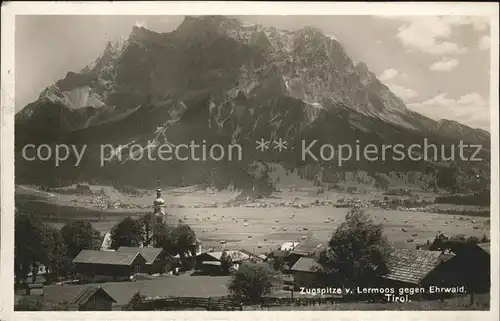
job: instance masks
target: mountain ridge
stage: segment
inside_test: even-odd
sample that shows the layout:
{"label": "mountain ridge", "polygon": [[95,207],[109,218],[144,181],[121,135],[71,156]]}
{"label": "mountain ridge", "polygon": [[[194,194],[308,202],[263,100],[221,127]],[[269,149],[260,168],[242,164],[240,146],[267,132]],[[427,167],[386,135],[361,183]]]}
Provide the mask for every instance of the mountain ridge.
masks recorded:
{"label": "mountain ridge", "polygon": [[[129,143],[142,140],[145,148],[148,140],[181,142],[189,137],[197,138],[212,137],[215,141],[227,143],[236,142],[250,146],[261,137],[286,137],[295,145],[305,134],[326,142],[342,141],[332,133],[343,135],[344,141],[352,143],[358,138],[383,143],[405,137],[410,141],[418,141],[427,135],[436,141],[448,143],[462,139],[489,145],[489,135],[461,124],[452,126],[431,119],[411,110],[361,62],[355,65],[339,42],[327,36],[317,28],[306,27],[295,31],[286,31],[254,25],[245,25],[237,20],[218,16],[185,17],[178,28],[169,33],[158,33],[135,25],[129,36],[107,44],[103,53],[91,64],[83,68],[80,73],[69,72],[66,77],[42,92],[38,100],[16,114],[16,143],[18,147],[27,142],[74,142],[96,145],[106,143]],[[272,155],[251,155],[241,167],[247,166],[258,157],[272,157]],[[235,172],[242,169],[235,165]],[[92,173],[98,170],[86,168]],[[192,168],[203,165],[192,164]]]}

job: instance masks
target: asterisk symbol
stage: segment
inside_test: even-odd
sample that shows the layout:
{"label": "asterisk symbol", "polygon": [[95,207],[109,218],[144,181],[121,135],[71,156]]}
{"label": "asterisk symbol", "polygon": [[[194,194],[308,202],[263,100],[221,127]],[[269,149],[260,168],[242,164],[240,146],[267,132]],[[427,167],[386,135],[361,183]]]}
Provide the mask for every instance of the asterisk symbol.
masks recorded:
{"label": "asterisk symbol", "polygon": [[269,148],[269,141],[265,141],[262,137],[260,141],[256,141],[257,145],[256,149],[262,151],[268,150]]}
{"label": "asterisk symbol", "polygon": [[282,139],[281,137],[278,141],[274,141],[275,147],[274,145],[274,149],[278,149],[279,153],[280,152],[284,150],[287,150],[287,141]]}

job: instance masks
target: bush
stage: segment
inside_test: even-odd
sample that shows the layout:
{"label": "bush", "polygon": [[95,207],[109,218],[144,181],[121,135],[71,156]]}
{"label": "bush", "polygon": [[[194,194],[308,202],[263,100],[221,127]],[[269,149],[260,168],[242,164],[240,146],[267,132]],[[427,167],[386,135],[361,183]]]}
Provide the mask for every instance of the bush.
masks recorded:
{"label": "bush", "polygon": [[145,296],[141,295],[140,292],[136,292],[132,297],[128,303],[123,307],[123,310],[128,311],[136,311],[141,310],[141,307],[143,302],[145,298]]}
{"label": "bush", "polygon": [[262,263],[244,262],[235,273],[229,285],[229,289],[232,294],[244,300],[252,302],[258,302],[261,300],[262,296],[270,293],[277,280],[277,275],[268,264]]}
{"label": "bush", "polygon": [[230,255],[228,255],[226,251],[224,251],[221,256],[220,263],[221,261],[221,269],[223,273],[228,274],[230,273],[230,270],[232,266],[232,259]]}

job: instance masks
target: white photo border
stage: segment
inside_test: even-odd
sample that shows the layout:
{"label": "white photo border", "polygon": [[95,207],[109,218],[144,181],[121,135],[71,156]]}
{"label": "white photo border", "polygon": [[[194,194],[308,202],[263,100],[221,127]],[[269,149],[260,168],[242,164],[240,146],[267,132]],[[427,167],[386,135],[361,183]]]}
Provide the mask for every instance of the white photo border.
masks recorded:
{"label": "white photo border", "polygon": [[[176,320],[286,320],[294,319],[307,320],[429,320],[498,320],[499,294],[498,274],[499,270],[499,197],[499,163],[499,97],[498,93],[499,47],[499,24],[498,3],[476,2],[463,3],[443,2],[425,2],[421,3],[401,2],[340,2],[336,3],[316,2],[213,2],[209,1],[189,2],[132,2],[11,2],[4,3],[1,10],[2,53],[1,60],[1,177],[1,199],[0,320],[146,320],[150,321],[163,319]],[[396,16],[447,15],[488,16],[491,20],[491,75],[490,88],[491,122],[491,266],[492,278],[490,311],[352,311],[216,312],[71,312],[13,312],[14,208],[14,154],[15,72],[14,68],[15,28],[15,15],[54,15],[246,15],[392,15]]]}

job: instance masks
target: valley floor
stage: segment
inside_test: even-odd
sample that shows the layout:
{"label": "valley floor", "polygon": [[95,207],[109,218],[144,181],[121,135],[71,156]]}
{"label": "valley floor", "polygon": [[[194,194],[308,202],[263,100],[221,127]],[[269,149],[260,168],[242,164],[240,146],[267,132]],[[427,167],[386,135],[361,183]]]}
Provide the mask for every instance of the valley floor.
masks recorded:
{"label": "valley floor", "polygon": [[[237,196],[237,191],[216,191],[191,188],[168,189],[161,194],[167,205],[168,221],[172,223],[181,221],[190,225],[202,243],[203,249],[244,249],[259,254],[275,249],[285,242],[296,241],[304,237],[313,235],[318,240],[327,242],[334,229],[344,220],[347,209],[330,205],[342,198],[356,198],[362,200],[383,199],[383,194],[375,193],[355,195],[329,192],[318,194],[314,188],[295,189],[286,188],[267,199],[236,205],[220,205],[226,204]],[[93,191],[102,191],[102,196],[68,194],[40,191],[32,187],[16,186],[16,206],[30,209],[41,216],[48,222],[59,227],[73,219],[85,219],[91,221],[95,228],[103,234],[107,232],[118,222],[127,216],[135,217],[153,210],[151,205],[154,195],[151,191],[139,196],[127,196],[110,187],[92,186]],[[415,244],[420,244],[432,239],[439,233],[450,235],[462,234],[481,237],[485,234],[489,236],[489,217],[476,217],[461,215],[453,215],[414,211],[400,211],[369,207],[367,211],[371,214],[374,221],[382,224],[389,240],[397,247],[415,248]],[[117,208],[103,208],[102,203],[118,204]],[[292,206],[276,206],[280,203],[294,204]],[[317,201],[321,205],[313,205]]]}

